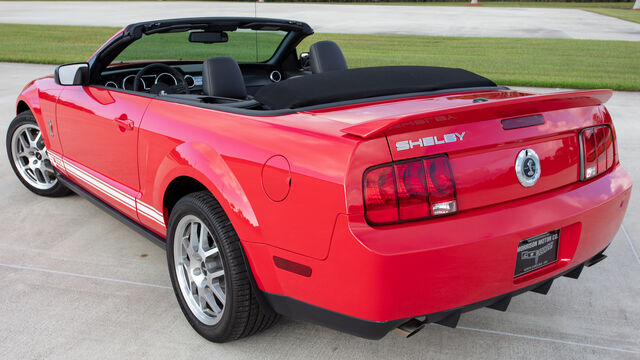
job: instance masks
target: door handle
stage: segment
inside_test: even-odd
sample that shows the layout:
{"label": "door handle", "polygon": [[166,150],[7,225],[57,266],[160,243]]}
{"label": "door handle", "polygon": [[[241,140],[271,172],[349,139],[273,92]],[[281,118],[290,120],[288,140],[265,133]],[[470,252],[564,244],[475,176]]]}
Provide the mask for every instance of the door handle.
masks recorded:
{"label": "door handle", "polygon": [[121,128],[124,128],[124,130],[133,130],[134,126],[134,121],[128,118],[126,114],[123,114],[118,117],[114,119],[115,123]]}

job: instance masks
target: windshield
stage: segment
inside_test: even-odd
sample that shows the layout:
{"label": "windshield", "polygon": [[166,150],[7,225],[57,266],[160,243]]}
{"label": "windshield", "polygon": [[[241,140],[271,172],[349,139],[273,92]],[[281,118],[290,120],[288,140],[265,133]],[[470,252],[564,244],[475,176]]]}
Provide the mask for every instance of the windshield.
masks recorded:
{"label": "windshield", "polygon": [[208,44],[189,42],[189,32],[169,33],[161,33],[144,36],[127,47],[112,63],[139,61],[170,60],[192,60],[203,61],[211,57],[226,56],[232,57],[238,62],[263,62],[270,59],[286,35],[286,31],[258,31],[242,30],[228,32],[228,42]]}

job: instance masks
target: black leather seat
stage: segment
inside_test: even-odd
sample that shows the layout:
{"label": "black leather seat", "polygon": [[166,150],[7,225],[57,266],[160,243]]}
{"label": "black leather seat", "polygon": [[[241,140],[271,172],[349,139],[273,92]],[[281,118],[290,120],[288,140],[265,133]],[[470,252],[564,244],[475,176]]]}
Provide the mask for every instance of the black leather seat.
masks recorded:
{"label": "black leather seat", "polygon": [[347,70],[348,68],[346,61],[340,48],[334,41],[320,41],[311,45],[309,52],[309,59],[312,73],[321,73],[333,71]]}
{"label": "black leather seat", "polygon": [[203,64],[202,78],[203,92],[207,95],[217,97],[236,99],[243,100],[247,99],[247,92],[243,76],[237,63],[232,57],[215,57],[204,61]]}

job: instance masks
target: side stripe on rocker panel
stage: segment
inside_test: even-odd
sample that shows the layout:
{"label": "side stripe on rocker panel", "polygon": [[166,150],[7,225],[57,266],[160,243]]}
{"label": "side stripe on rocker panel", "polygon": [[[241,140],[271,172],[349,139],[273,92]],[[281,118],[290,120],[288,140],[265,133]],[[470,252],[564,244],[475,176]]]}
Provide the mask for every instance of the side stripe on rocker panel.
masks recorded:
{"label": "side stripe on rocker panel", "polygon": [[166,227],[164,221],[163,213],[157,210],[151,206],[103,181],[75,165],[69,160],[63,156],[51,150],[47,150],[52,165],[63,170],[73,175],[89,186],[135,212],[155,222],[161,226]]}

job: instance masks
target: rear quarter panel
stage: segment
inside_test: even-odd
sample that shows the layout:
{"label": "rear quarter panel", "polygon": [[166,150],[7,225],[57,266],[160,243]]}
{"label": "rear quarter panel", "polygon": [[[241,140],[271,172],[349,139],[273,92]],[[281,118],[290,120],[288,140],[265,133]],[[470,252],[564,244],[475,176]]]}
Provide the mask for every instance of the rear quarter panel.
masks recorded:
{"label": "rear quarter panel", "polygon": [[[189,176],[203,183],[220,202],[242,241],[270,245],[312,258],[323,259],[327,257],[332,232],[337,215],[346,212],[344,185],[344,177],[355,142],[351,139],[303,130],[287,125],[305,121],[306,114],[297,114],[268,118],[256,118],[169,102],[158,99],[150,104],[140,127],[139,153],[140,181],[143,200],[158,209],[163,208],[162,202],[165,189],[177,176]],[[273,201],[264,192],[261,176],[265,162],[276,154],[287,158],[291,171],[291,184],[288,196],[282,201]]]}

